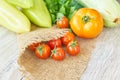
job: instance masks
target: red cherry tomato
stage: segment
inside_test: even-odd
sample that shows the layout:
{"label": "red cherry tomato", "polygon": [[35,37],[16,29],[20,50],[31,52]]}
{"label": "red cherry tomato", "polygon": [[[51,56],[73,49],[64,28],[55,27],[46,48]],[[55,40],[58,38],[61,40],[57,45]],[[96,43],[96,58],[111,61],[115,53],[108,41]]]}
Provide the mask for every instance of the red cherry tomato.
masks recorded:
{"label": "red cherry tomato", "polygon": [[66,48],[67,48],[67,50],[68,54],[73,55],[73,56],[79,54],[80,52],[80,47],[77,41],[73,41],[69,42]]}
{"label": "red cherry tomato", "polygon": [[50,47],[46,44],[41,44],[43,45],[40,45],[36,48],[35,53],[38,58],[43,59],[48,59],[46,58],[50,57],[51,53],[51,51]]}
{"label": "red cherry tomato", "polygon": [[48,41],[48,44],[52,50],[53,49],[56,47],[61,47],[62,45],[61,39],[59,38],[57,39],[55,39]]}
{"label": "red cherry tomato", "polygon": [[62,43],[65,45],[66,45],[71,41],[75,39],[75,37],[73,33],[71,32],[67,32],[61,39]]}
{"label": "red cherry tomato", "polygon": [[29,46],[28,47],[30,50],[35,51],[35,49],[36,49],[39,44],[40,46],[40,43],[34,43]]}
{"label": "red cherry tomato", "polygon": [[65,53],[64,49],[59,47],[60,48],[56,48],[52,50],[52,54],[51,55],[53,59],[59,61],[64,59],[65,57]]}
{"label": "red cherry tomato", "polygon": [[61,17],[58,21],[57,19],[57,26],[60,28],[68,28],[69,24],[68,18],[64,16],[65,17]]}

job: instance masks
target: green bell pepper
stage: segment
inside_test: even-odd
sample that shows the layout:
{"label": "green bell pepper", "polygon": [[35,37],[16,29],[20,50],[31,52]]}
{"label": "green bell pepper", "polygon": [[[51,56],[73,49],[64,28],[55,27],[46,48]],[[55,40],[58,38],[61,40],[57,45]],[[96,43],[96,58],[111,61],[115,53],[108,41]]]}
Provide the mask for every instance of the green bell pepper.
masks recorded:
{"label": "green bell pepper", "polygon": [[30,31],[30,26],[31,26],[30,22],[26,16],[20,11],[16,8],[11,5],[4,0],[0,0],[0,25],[2,25],[2,26],[7,28],[8,29],[17,33],[22,33]]}
{"label": "green bell pepper", "polygon": [[12,4],[16,6],[18,6],[22,8],[29,8],[33,6],[33,0],[6,0],[7,2]]}
{"label": "green bell pepper", "polygon": [[51,27],[52,25],[51,17],[47,8],[45,4],[44,0],[33,0],[33,4],[34,2],[33,7],[25,9],[22,9],[22,12],[28,17],[31,22],[39,26],[40,27]]}

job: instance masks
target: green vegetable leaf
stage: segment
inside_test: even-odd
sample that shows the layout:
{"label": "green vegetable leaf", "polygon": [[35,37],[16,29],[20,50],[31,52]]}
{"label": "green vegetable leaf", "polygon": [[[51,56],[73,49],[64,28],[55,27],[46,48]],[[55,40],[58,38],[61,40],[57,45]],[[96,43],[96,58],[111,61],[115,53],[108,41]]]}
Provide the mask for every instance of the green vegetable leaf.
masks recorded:
{"label": "green vegetable leaf", "polygon": [[70,4],[69,5],[70,8],[69,11],[68,19],[70,20],[71,18],[78,9],[82,8],[84,7],[79,4],[79,2],[78,4],[76,0],[72,0]]}
{"label": "green vegetable leaf", "polygon": [[[82,7],[79,3],[76,2],[76,0],[45,0],[46,5],[51,15],[52,14],[51,16],[52,18],[52,23],[55,24],[56,20],[60,17],[59,14],[59,13],[63,15],[64,16],[68,17],[69,19],[70,20],[73,15],[78,9]],[[58,17],[53,17],[53,15],[56,16]]]}

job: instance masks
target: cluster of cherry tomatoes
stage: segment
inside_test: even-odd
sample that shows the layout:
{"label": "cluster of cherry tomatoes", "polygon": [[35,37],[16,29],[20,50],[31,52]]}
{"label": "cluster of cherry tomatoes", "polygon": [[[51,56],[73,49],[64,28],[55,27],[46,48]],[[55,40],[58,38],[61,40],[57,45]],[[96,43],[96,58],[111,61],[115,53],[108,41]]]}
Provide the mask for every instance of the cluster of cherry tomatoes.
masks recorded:
{"label": "cluster of cherry tomatoes", "polygon": [[[77,40],[75,40],[75,37],[73,33],[71,32],[67,32],[63,37],[56,39],[51,40],[47,42],[38,43],[34,43],[28,47],[30,50],[34,51],[36,56],[40,59],[46,59],[50,57],[51,57],[55,60],[59,60],[57,61],[62,60],[65,58],[67,52],[70,56],[71,55],[74,56],[80,53],[80,46]],[[66,52],[65,49],[63,47],[64,45],[66,49]]]}

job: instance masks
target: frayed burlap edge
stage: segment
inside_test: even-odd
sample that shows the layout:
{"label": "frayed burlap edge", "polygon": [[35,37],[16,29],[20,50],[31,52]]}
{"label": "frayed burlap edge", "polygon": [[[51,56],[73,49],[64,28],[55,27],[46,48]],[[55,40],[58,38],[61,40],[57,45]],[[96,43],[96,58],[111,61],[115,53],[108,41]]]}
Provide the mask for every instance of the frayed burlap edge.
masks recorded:
{"label": "frayed burlap edge", "polygon": [[40,28],[34,31],[33,31],[23,34],[18,35],[18,39],[19,45],[18,44],[20,53],[23,53],[27,47],[33,43],[35,43],[43,41],[48,41],[52,39],[56,39],[62,37],[65,33],[69,31],[69,29],[61,29],[54,27],[50,28]]}

